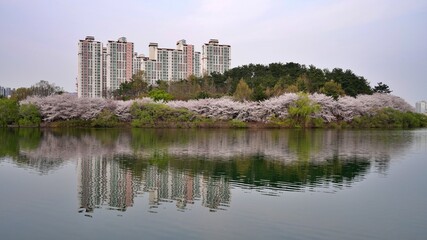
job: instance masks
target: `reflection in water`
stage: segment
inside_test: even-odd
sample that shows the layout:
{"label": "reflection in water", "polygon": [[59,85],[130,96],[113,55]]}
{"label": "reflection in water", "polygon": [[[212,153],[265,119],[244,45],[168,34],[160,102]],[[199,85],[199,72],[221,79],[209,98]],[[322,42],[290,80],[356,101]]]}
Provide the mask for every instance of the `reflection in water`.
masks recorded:
{"label": "reflection in water", "polygon": [[[80,201],[80,212],[90,213],[96,208],[100,208],[106,205],[108,210],[115,210],[124,211],[133,205],[135,196],[142,192],[147,193],[150,206],[153,210],[163,202],[176,201],[176,206],[180,209],[185,209],[188,204],[192,204],[197,200],[201,200],[203,206],[213,209],[221,209],[222,206],[227,206],[230,199],[230,187],[228,182],[224,176],[214,177],[205,176],[201,174],[188,174],[181,170],[170,167],[165,168],[154,165],[148,165],[135,177],[130,169],[122,168],[119,156],[115,156],[115,159],[104,157],[97,157],[81,159],[78,160],[78,186]],[[121,159],[132,160],[132,158],[127,156],[120,156]]]}
{"label": "reflection in water", "polygon": [[94,209],[103,205],[109,206],[109,209],[114,209],[124,211],[129,207],[133,205],[134,191],[134,183],[131,171],[122,171],[117,162],[109,160],[104,157],[95,157],[92,159],[79,159],[77,164],[78,166],[78,187],[80,198],[80,208],[85,210],[87,212],[92,212]]}
{"label": "reflection in water", "polygon": [[6,157],[13,160],[18,166],[34,169],[43,174],[47,174],[67,162],[76,161],[78,171],[78,190],[81,212],[92,213],[96,207],[123,211],[134,205],[135,196],[148,195],[150,211],[157,212],[159,205],[174,202],[179,210],[188,209],[189,204],[199,203],[213,211],[230,207],[232,187],[255,189],[263,194],[277,195],[284,191],[323,191],[332,192],[349,187],[355,182],[363,180],[372,167],[379,173],[386,174],[391,155],[403,154],[414,138],[410,131],[350,131],[328,130],[154,130],[137,129],[117,130],[49,130],[27,129],[0,129],[0,161]]}
{"label": "reflection in water", "polygon": [[143,190],[149,194],[149,205],[153,208],[165,201],[172,200],[176,201],[176,206],[180,209],[185,209],[188,204],[193,204],[197,200],[201,199],[203,207],[204,206],[211,209],[218,209],[229,204],[230,198],[230,187],[224,176],[216,178],[208,177],[201,174],[188,174],[182,171],[178,171],[172,168],[161,169],[157,166],[151,164],[143,173]]}

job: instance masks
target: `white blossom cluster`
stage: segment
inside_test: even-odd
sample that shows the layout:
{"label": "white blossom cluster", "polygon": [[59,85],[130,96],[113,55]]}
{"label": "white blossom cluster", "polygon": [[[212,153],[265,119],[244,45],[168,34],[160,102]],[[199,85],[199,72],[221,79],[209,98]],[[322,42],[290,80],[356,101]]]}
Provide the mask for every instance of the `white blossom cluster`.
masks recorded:
{"label": "white blossom cluster", "polygon": [[[52,122],[52,121],[61,120],[80,119],[87,120],[96,118],[101,111],[105,109],[109,110],[115,114],[121,121],[131,121],[130,107],[134,101],[117,101],[108,99],[96,98],[77,98],[75,95],[67,94],[61,95],[54,95],[46,97],[30,97],[20,103],[26,104],[30,103],[34,104],[39,108],[43,121]],[[154,102],[149,98],[145,98],[137,100],[142,104],[150,102]]]}
{"label": "white blossom cluster", "polygon": [[[273,118],[286,118],[288,115],[288,110],[300,96],[294,93],[288,93],[280,96],[271,98],[260,102],[253,102],[249,101],[243,102],[234,101],[229,97],[225,97],[217,99],[206,99],[183,101],[171,101],[163,104],[173,108],[184,108],[206,117],[221,120],[230,120],[234,119],[247,122],[267,122]],[[86,120],[95,118],[102,110],[107,109],[114,113],[121,121],[131,121],[130,106],[135,102],[142,105],[155,102],[149,98],[145,98],[131,101],[118,101],[107,99],[102,99],[78,98],[74,95],[63,94],[44,97],[29,97],[21,103],[32,103],[39,107],[42,116],[44,121],[66,120],[79,118]],[[412,107],[401,98],[388,94],[359,95],[355,98],[347,96],[335,100],[331,97],[321,94],[316,93],[309,95],[310,100],[320,106],[320,111],[313,115],[313,117],[318,117],[327,122],[339,120],[350,121],[355,117],[372,114],[376,110],[387,107],[402,111],[414,111]]]}
{"label": "white blossom cluster", "polygon": [[298,95],[294,93],[286,94],[263,101],[259,102],[254,102],[250,101],[242,102],[234,101],[229,97],[225,97],[217,99],[207,99],[183,101],[176,101],[168,102],[167,105],[174,108],[185,108],[206,117],[224,120],[229,120],[234,119],[247,122],[252,121],[261,122],[265,122],[270,118],[274,116],[281,118],[287,117],[287,110],[292,103],[298,98]]}
{"label": "white blossom cluster", "polygon": [[[268,122],[272,117],[281,118],[287,118],[289,107],[299,98],[298,94],[292,93],[288,93],[280,96],[271,98],[260,102],[238,102],[226,97],[218,99],[208,99],[184,101],[174,101],[167,103],[168,106],[176,108],[185,108],[207,117],[226,120],[235,119],[247,122],[251,121]],[[329,122],[340,120],[350,121],[357,116],[372,114],[376,110],[387,107],[402,111],[413,111],[413,108],[400,97],[387,94],[360,95],[355,98],[347,96],[340,98],[336,101],[331,97],[321,94],[316,93],[309,95],[311,101],[320,105],[320,111],[312,117],[321,117],[324,121]]]}

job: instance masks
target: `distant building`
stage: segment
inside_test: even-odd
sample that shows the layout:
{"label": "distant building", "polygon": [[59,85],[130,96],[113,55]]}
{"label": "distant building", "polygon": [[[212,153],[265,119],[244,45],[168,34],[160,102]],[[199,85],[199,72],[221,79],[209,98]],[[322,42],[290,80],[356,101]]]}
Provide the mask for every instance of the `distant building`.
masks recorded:
{"label": "distant building", "polygon": [[102,49],[102,97],[104,98],[109,97],[109,95],[107,89],[107,49],[108,48],[104,47]]}
{"label": "distant building", "polygon": [[419,113],[427,113],[427,102],[425,101],[418,101],[420,102],[416,102],[416,112]]}
{"label": "distant building", "polygon": [[111,92],[119,88],[121,84],[131,80],[132,76],[140,71],[144,71],[146,80],[150,85],[155,85],[158,80],[171,81],[175,81],[187,79],[191,76],[201,77],[204,73],[208,75],[214,72],[223,73],[230,69],[230,45],[220,45],[217,39],[212,39],[206,44],[202,46],[203,54],[195,50],[194,45],[188,44],[184,39],[177,41],[176,48],[159,48],[157,43],[150,43],[148,56],[134,52],[134,44],[130,42],[123,36],[116,41],[108,41],[106,48],[92,36],[88,36],[83,40],[79,40],[78,47],[78,74],[77,81],[78,97],[87,97],[91,98],[104,97],[110,97]]}
{"label": "distant building", "polygon": [[134,43],[126,41],[128,40],[124,37],[120,37],[117,41],[108,41],[107,45],[106,64],[106,72],[107,70],[106,79],[106,85],[107,91],[113,91],[119,88],[120,84],[128,81],[132,78],[133,72]]}
{"label": "distant building", "polygon": [[221,73],[221,74],[230,69],[231,55],[231,45],[220,45],[218,39],[210,39],[209,43],[205,43],[202,47],[202,71],[204,75],[209,75],[214,72]]}
{"label": "distant building", "polygon": [[145,54],[139,54],[135,52],[133,55],[133,69],[132,74],[136,74],[140,71],[145,71],[144,59],[146,59],[147,58],[143,55]]}
{"label": "distant building", "polygon": [[0,96],[6,97],[6,98],[10,97],[12,93],[12,89],[7,87],[4,87],[0,86]]}
{"label": "distant building", "polygon": [[176,45],[176,49],[168,48],[159,48],[157,43],[149,43],[149,56],[141,58],[143,62],[140,69],[145,71],[146,79],[150,84],[154,84],[158,80],[173,81],[185,79],[192,75],[199,77],[201,76],[200,65],[200,52],[194,51],[194,45],[187,44],[185,40],[179,40]]}
{"label": "distant building", "polygon": [[95,40],[94,36],[87,36],[84,40],[80,40],[78,44],[78,72],[77,81],[78,97],[85,97],[94,98],[103,96],[102,81],[102,50],[103,50],[101,42]]}

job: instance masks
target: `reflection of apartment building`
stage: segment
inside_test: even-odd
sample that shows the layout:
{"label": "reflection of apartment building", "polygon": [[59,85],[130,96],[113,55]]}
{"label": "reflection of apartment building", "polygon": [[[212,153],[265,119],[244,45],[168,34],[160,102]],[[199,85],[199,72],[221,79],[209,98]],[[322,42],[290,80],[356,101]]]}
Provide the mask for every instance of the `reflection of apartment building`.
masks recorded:
{"label": "reflection of apartment building", "polygon": [[201,192],[202,192],[202,204],[206,207],[212,209],[220,209],[220,208],[228,205],[230,201],[230,189],[228,183],[223,176],[218,178],[209,177],[204,179]]}
{"label": "reflection of apartment building", "polygon": [[185,208],[187,204],[193,204],[195,200],[200,199],[202,200],[202,205],[211,209],[217,209],[221,206],[227,205],[230,201],[230,190],[229,183],[223,178],[218,178],[206,177],[202,175],[192,175],[172,168],[164,169],[160,169],[155,166],[151,166],[146,169],[144,191],[149,192],[149,205],[157,205],[164,201],[171,200],[176,201],[177,208]]}
{"label": "reflection of apartment building", "polygon": [[103,206],[104,205],[122,211],[126,210],[126,208],[132,206],[135,191],[132,179],[132,173],[129,171],[121,169],[118,162],[112,161],[102,157],[98,157],[91,159],[78,159],[78,187],[79,191],[80,207],[86,210],[86,212],[92,212],[94,208]]}
{"label": "reflection of apartment building", "polygon": [[188,204],[194,204],[195,201],[200,200],[203,206],[213,210],[220,209],[229,204],[231,195],[229,183],[224,176],[220,177],[212,177],[201,174],[194,174],[181,170],[170,167],[164,169],[154,165],[150,165],[144,170],[139,178],[134,177],[131,171],[120,167],[120,162],[114,160],[108,157],[95,157],[91,158],[80,158],[77,163],[78,175],[78,191],[80,203],[80,209],[86,212],[92,212],[96,208],[100,208],[106,206],[110,209],[124,211],[129,207],[133,206],[138,189],[148,193],[149,206],[155,206],[161,204],[161,202],[170,202],[175,201],[177,207],[184,210]]}

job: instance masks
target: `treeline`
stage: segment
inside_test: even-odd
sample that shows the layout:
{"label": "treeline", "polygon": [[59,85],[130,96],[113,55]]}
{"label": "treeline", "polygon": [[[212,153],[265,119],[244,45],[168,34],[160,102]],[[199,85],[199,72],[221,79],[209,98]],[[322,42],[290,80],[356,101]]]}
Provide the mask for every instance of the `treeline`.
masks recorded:
{"label": "treeline", "polygon": [[222,74],[217,73],[213,73],[209,76],[199,77],[192,76],[188,79],[174,82],[158,81],[156,86],[150,86],[146,83],[143,72],[136,74],[130,82],[123,83],[118,90],[112,94],[117,99],[127,100],[147,96],[168,100],[172,99],[179,100],[183,100],[209,98],[218,98],[224,96],[234,96],[235,100],[241,101],[246,100],[259,101],[287,93],[303,92],[308,93],[322,93],[335,99],[341,96],[350,96],[354,97],[361,94],[386,93],[392,92],[387,85],[380,82],[373,89],[364,77],[357,75],[350,70],[344,70],[339,68],[335,68],[331,70],[325,69],[320,69],[312,65],[308,67],[297,63],[289,63],[272,63],[268,65],[252,64],[236,67]]}
{"label": "treeline", "polygon": [[64,93],[64,91],[61,87],[57,86],[54,84],[44,80],[42,80],[28,88],[25,87],[21,87],[14,90],[13,91],[10,98],[14,100],[19,101],[26,99],[28,97],[33,96],[44,97],[56,94],[60,94]]}
{"label": "treeline", "polygon": [[50,83],[44,80],[42,80],[28,88],[22,87],[14,89],[9,99],[2,96],[0,96],[0,127],[11,126],[9,125],[15,126],[30,127],[39,126],[42,121],[42,117],[40,112],[39,107],[33,104],[21,104],[20,102],[30,97],[44,97],[63,94],[64,90],[60,87]]}
{"label": "treeline", "polygon": [[16,99],[12,99],[0,98],[0,127],[5,127],[10,125],[21,126],[39,126],[42,120],[41,115],[39,109],[36,105],[32,104],[20,104]]}

